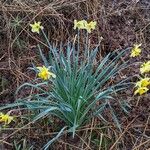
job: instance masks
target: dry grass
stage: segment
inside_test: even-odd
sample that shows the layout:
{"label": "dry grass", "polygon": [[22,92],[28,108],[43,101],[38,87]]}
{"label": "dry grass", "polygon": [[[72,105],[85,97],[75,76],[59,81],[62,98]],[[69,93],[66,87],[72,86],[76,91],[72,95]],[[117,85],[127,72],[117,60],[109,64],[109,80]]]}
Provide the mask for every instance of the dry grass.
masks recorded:
{"label": "dry grass", "polygon": [[[0,3],[0,85],[0,104],[9,103],[14,101],[14,93],[17,87],[26,81],[32,81],[34,75],[26,69],[33,63],[40,64],[39,56],[36,50],[36,46],[39,42],[44,48],[44,53],[47,54],[48,50],[44,40],[40,37],[30,32],[29,24],[36,20],[40,20],[45,28],[46,31],[51,42],[59,44],[61,40],[64,44],[68,39],[73,40],[75,33],[72,28],[74,19],[81,19],[96,20],[98,23],[98,27],[90,36],[91,44],[94,45],[95,41],[100,40],[103,36],[103,40],[101,44],[101,50],[100,57],[113,50],[118,48],[121,49],[130,46],[134,43],[142,43],[143,53],[142,57],[136,61],[142,61],[150,58],[150,4],[149,0],[104,0],[106,1],[98,0],[1,0]],[[124,130],[122,133],[118,131],[110,120],[109,124],[102,124],[98,118],[92,120],[90,124],[78,131],[75,139],[71,139],[70,135],[65,134],[57,143],[53,145],[53,149],[91,150],[95,149],[104,150],[130,150],[148,150],[150,147],[150,127],[149,115],[150,107],[149,94],[144,97],[142,97],[137,101],[138,98],[132,96],[132,89],[129,89],[126,93],[124,98],[132,106],[130,112],[129,116],[119,112],[120,121]],[[34,145],[37,150],[55,133],[58,127],[53,126],[49,127],[39,122],[36,127],[31,124],[26,125],[20,128],[15,128],[9,129],[3,135],[0,140],[4,145],[4,149],[12,150],[13,145],[12,141],[16,138],[17,140],[26,138],[29,146]],[[138,74],[138,69],[135,68],[125,73],[131,75]],[[121,97],[124,95],[120,95],[118,99]],[[18,126],[22,126],[21,122]]]}

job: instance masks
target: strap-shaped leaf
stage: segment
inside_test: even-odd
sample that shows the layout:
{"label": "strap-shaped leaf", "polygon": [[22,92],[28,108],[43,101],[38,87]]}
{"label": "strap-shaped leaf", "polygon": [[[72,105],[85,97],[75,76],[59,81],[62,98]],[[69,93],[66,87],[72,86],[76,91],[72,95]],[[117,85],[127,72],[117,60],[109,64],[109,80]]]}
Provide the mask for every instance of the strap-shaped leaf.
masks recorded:
{"label": "strap-shaped leaf", "polygon": [[56,136],[57,137],[55,137],[51,140],[45,145],[44,144],[43,150],[48,150],[49,146],[61,136],[64,132],[64,130],[68,127],[66,126],[64,127],[60,130]]}
{"label": "strap-shaped leaf", "polygon": [[53,107],[53,106],[43,111],[33,119],[33,123],[34,122],[41,118],[46,117],[49,113],[50,115],[50,112],[57,110],[59,110],[58,107]]}

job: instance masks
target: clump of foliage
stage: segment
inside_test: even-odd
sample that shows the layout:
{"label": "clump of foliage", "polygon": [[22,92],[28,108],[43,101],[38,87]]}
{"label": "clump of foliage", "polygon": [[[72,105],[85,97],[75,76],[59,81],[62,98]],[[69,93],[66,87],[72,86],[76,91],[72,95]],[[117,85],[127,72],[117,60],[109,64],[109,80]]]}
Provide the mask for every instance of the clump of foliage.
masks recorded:
{"label": "clump of foliage", "polygon": [[[35,82],[35,84],[27,83],[23,84],[17,91],[21,90],[21,88],[25,86],[29,86],[38,89],[39,93],[31,95],[22,99],[18,99],[15,103],[2,107],[1,106],[1,110],[6,108],[17,107],[19,106],[25,109],[29,110],[33,112],[35,117],[34,116],[33,122],[43,119],[48,116],[53,116],[57,117],[64,122],[64,127],[60,131],[57,136],[48,142],[44,147],[44,149],[48,149],[49,145],[58,138],[65,132],[71,133],[74,138],[77,129],[81,127],[90,121],[93,117],[97,116],[104,119],[102,113],[106,108],[109,109],[116,124],[121,131],[121,127],[117,118],[115,111],[111,105],[110,100],[113,100],[113,94],[114,94],[127,88],[130,83],[126,79],[117,83],[107,86],[106,85],[111,78],[115,78],[118,72],[127,67],[128,62],[123,62],[119,60],[125,55],[130,48],[120,51],[116,56],[116,51],[113,52],[104,57],[102,60],[97,61],[96,57],[99,50],[99,44],[93,49],[91,49],[88,40],[88,33],[95,29],[96,23],[95,21],[88,23],[85,21],[75,21],[75,29],[78,28],[77,42],[68,42],[67,46],[60,45],[60,47],[52,46],[49,41],[40,22],[31,25],[33,32],[39,33],[39,30],[41,30],[49,46],[49,60],[44,56],[41,49],[39,45],[38,46],[40,53],[44,63],[43,67],[39,67],[33,66],[33,70],[37,73],[38,77],[42,79],[40,83]],[[80,48],[79,38],[81,33],[79,29],[87,30],[87,33],[85,37],[86,41],[84,44],[84,48]]]}

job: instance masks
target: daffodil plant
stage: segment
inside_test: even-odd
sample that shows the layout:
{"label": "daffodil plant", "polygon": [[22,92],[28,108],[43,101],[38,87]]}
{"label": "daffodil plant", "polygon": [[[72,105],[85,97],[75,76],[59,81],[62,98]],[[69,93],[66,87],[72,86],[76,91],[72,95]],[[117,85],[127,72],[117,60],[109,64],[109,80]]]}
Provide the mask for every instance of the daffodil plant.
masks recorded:
{"label": "daffodil plant", "polygon": [[[117,83],[106,86],[109,80],[116,77],[117,73],[123,69],[127,67],[127,62],[122,63],[121,59],[127,52],[129,48],[122,50],[115,55],[116,51],[110,53],[103,58],[98,61],[96,59],[98,51],[100,50],[99,45],[93,49],[90,49],[88,43],[90,42],[85,43],[85,46],[82,50],[79,42],[75,43],[68,42],[67,46],[61,47],[63,46],[58,47],[52,46],[44,32],[42,32],[49,46],[49,59],[47,60],[43,54],[41,49],[39,48],[40,53],[43,60],[43,67],[33,67],[39,78],[42,78],[41,83],[34,84],[28,83],[23,84],[17,91],[16,94],[23,86],[30,86],[34,88],[37,88],[40,93],[34,94],[18,100],[16,103],[5,106],[0,108],[1,109],[20,106],[33,112],[35,112],[35,116],[33,122],[51,115],[56,117],[63,121],[65,126],[60,131],[57,136],[46,144],[43,148],[46,150],[52,142],[61,136],[65,131],[71,133],[74,137],[77,129],[90,122],[91,118],[96,117],[103,120],[103,111],[107,109],[111,110],[112,117],[118,128],[121,130],[121,127],[118,120],[114,109],[111,105],[110,100],[115,100],[112,95],[123,90],[128,87],[129,84],[126,79]],[[96,28],[96,24],[95,20],[89,23],[85,20],[79,21],[74,20],[74,29],[85,29],[89,33]],[[33,32],[37,31],[38,34],[40,28],[44,31],[42,27],[37,27],[31,26]],[[123,105],[124,109],[125,110],[127,105]],[[43,86],[49,87],[44,89]],[[84,54],[82,53],[84,50]]]}
{"label": "daffodil plant", "polygon": [[[148,92],[149,91],[150,79],[149,77],[144,77],[146,78],[141,78],[141,80],[137,82],[135,86],[136,88],[135,93],[134,91],[134,95],[138,95],[136,94],[142,95]],[[135,44],[131,51],[131,53],[130,57],[135,57],[140,56],[142,51],[140,47],[141,47],[142,44]],[[143,74],[141,75],[146,74],[150,72],[150,61],[146,61],[148,62],[144,62],[140,67],[140,73]]]}

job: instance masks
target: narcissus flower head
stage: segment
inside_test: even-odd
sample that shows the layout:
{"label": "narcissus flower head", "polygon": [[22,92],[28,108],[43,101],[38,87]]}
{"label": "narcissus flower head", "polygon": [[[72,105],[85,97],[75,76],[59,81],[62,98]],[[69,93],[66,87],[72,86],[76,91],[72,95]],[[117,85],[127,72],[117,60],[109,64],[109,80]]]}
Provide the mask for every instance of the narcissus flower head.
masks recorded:
{"label": "narcissus flower head", "polygon": [[38,33],[38,35],[41,29],[42,31],[43,27],[42,25],[41,27],[41,22],[34,22],[34,24],[30,24],[31,28],[32,28],[31,31],[35,33]]}
{"label": "narcissus flower head", "polygon": [[145,93],[149,90],[147,87],[138,87],[138,89],[134,92],[134,96],[135,95],[139,93],[139,95],[143,95]]}
{"label": "narcissus flower head", "polygon": [[85,28],[89,34],[90,32],[91,34],[91,31],[95,29],[97,24],[97,22],[96,21],[92,21],[90,22],[85,24]]}
{"label": "narcissus flower head", "polygon": [[146,87],[150,85],[150,78],[146,77],[148,78],[144,78],[139,81],[136,83],[136,87]]}
{"label": "narcissus flower head", "polygon": [[140,44],[135,44],[131,51],[131,53],[130,57],[135,57],[140,55],[142,50],[141,50],[140,46],[142,45]]}
{"label": "narcissus flower head", "polygon": [[6,114],[0,113],[0,122],[4,122],[6,124],[4,125],[9,124],[13,121],[14,117],[9,115],[10,114]]}
{"label": "narcissus flower head", "polygon": [[52,77],[55,78],[56,78],[56,75],[53,73],[49,71],[49,69],[44,66],[42,67],[37,67],[38,71],[39,69],[38,77],[40,77],[42,79],[47,80]]}
{"label": "narcissus flower head", "polygon": [[74,29],[78,29],[76,28],[81,29],[86,29],[88,33],[92,33],[90,32],[96,28],[96,26],[97,22],[96,21],[92,21],[88,23],[86,20],[82,20],[80,21],[74,20]]}
{"label": "narcissus flower head", "polygon": [[143,63],[140,68],[140,70],[141,74],[142,74],[150,72],[150,61],[146,61],[148,62]]}
{"label": "narcissus flower head", "polygon": [[79,29],[85,29],[85,24],[88,22],[86,20],[82,20],[80,21],[74,20],[74,30],[78,28]]}

